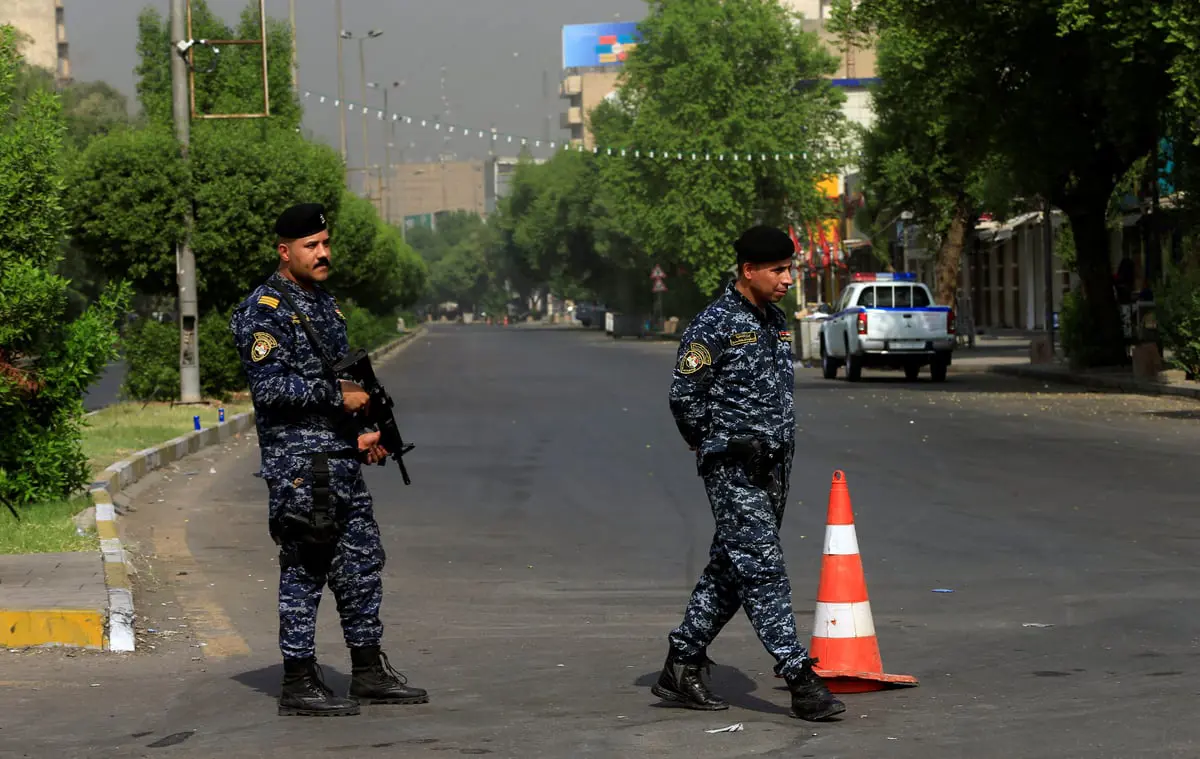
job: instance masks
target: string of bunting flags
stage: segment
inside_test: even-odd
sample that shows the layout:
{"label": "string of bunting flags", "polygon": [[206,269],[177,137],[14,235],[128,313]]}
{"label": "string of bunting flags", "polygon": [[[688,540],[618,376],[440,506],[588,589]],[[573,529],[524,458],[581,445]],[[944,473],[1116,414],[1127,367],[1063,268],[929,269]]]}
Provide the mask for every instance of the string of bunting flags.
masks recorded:
{"label": "string of bunting flags", "polygon": [[[574,145],[564,141],[538,139],[498,132],[494,130],[443,123],[437,120],[393,113],[385,114],[384,110],[348,101],[343,103],[349,112],[372,115],[379,121],[387,119],[406,125],[441,131],[445,130],[447,134],[483,139],[528,147],[541,148],[544,144],[548,149],[587,152],[597,155],[656,159],[672,158],[676,160],[754,162],[809,160],[809,156],[819,157],[853,158],[862,156],[862,151],[847,150],[822,153],[815,151],[805,151],[781,153],[746,152],[717,153],[674,150],[653,150],[643,151],[638,149],[595,146],[589,149],[581,144]],[[303,98],[336,108],[344,107],[341,99],[305,90]]]}

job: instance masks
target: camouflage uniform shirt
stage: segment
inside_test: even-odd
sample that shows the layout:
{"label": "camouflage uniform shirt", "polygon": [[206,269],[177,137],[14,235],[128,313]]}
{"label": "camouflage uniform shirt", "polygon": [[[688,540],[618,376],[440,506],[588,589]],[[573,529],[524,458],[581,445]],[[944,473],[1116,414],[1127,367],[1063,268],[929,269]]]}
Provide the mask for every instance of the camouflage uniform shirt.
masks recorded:
{"label": "camouflage uniform shirt", "polygon": [[784,311],[770,303],[765,312],[756,307],[729,282],[722,294],[691,321],[682,338],[669,394],[670,407],[680,432],[687,444],[697,449],[699,463],[708,455],[723,452],[732,438],[743,436],[757,437],[775,450],[790,451],[794,441],[794,373],[790,335]]}
{"label": "camouflage uniform shirt", "polygon": [[[248,379],[255,410],[262,461],[262,476],[267,479],[287,477],[297,468],[301,456],[318,452],[344,451],[357,448],[357,427],[344,409],[340,383],[324,369],[317,346],[312,345],[299,319],[277,291],[263,283],[235,308],[231,321],[231,330]],[[285,289],[297,307],[303,311],[334,363],[346,354],[349,347],[344,317],[333,296],[318,286],[311,292],[275,273],[267,282]],[[343,466],[356,467],[354,459],[343,459]]]}

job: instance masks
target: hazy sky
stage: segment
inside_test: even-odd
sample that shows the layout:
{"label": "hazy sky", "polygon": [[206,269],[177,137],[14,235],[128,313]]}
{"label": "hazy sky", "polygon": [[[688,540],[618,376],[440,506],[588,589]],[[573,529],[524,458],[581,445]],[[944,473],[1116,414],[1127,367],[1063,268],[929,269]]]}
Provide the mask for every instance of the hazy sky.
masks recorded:
{"label": "hazy sky", "polygon": [[[367,81],[405,82],[389,94],[389,110],[423,118],[442,114],[448,105],[451,123],[486,130],[494,126],[498,131],[542,139],[549,115],[551,139],[560,140],[567,134],[558,126],[566,102],[556,96],[561,74],[561,27],[566,24],[641,20],[647,6],[640,0],[343,0],[343,26],[357,35],[374,28],[385,32],[382,37],[365,42]],[[136,18],[141,9],[151,5],[167,15],[169,0],[63,0],[73,75],[78,81],[105,80],[134,98]],[[296,0],[300,91],[337,96],[336,14],[334,0]],[[396,144],[406,149],[404,160],[428,160],[444,149],[462,158],[485,157],[488,148],[484,139],[459,137],[444,143],[445,133],[397,125]],[[319,105],[314,97],[305,102],[305,127],[335,148],[339,147],[338,113],[330,104]],[[343,43],[346,98],[354,103],[360,101],[359,46],[355,40]],[[347,141],[351,165],[362,164],[361,115],[347,115]],[[383,155],[382,125],[372,116],[367,129],[371,163],[380,163]],[[208,0],[210,8],[235,24],[246,0]],[[266,0],[267,15],[287,20],[289,11],[288,0]],[[368,88],[367,103],[382,109],[382,93]],[[495,152],[515,156],[517,149],[503,144]],[[550,155],[545,147],[534,154]]]}

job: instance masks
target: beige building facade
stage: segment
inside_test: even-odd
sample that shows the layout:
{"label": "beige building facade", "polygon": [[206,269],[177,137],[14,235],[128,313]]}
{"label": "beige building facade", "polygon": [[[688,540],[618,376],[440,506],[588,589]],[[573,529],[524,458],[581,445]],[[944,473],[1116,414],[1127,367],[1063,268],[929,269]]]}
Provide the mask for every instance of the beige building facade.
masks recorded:
{"label": "beige building facade", "polygon": [[28,64],[53,72],[60,84],[71,80],[69,53],[64,15],[63,0],[0,0],[0,24],[11,24],[26,37],[22,52]]}
{"label": "beige building facade", "polygon": [[495,212],[498,200],[507,194],[519,159],[514,157],[493,157],[484,160],[464,161],[447,160],[432,162],[399,164],[394,166],[390,185],[387,189],[386,218],[398,227],[402,220],[405,227],[423,226],[436,227],[437,218],[442,214],[457,211],[466,211],[486,217]]}

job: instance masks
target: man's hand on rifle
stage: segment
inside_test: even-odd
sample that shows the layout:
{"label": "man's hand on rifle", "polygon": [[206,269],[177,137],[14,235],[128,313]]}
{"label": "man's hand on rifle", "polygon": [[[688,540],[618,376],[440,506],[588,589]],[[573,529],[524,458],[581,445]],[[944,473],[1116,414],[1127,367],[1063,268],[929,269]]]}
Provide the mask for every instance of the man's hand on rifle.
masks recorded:
{"label": "man's hand on rifle", "polygon": [[390,453],[382,446],[378,444],[381,436],[381,432],[375,431],[358,436],[358,448],[360,452],[366,452],[367,462],[373,465],[385,459]]}
{"label": "man's hand on rifle", "polygon": [[340,383],[343,396],[343,406],[347,413],[356,413],[361,410],[365,410],[369,404],[370,396],[361,386],[354,382],[346,380],[340,380]]}

